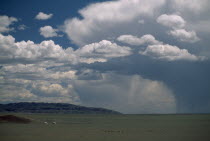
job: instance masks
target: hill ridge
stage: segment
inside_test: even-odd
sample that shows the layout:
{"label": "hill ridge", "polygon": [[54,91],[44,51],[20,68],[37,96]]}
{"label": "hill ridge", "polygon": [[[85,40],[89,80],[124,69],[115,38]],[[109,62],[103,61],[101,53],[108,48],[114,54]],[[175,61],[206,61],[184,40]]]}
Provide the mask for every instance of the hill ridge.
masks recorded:
{"label": "hill ridge", "polygon": [[4,104],[0,104],[0,112],[6,112],[11,113],[9,112],[20,113],[62,113],[79,114],[122,114],[116,111],[104,108],[89,107],[77,105],[65,103],[51,103],[33,102],[20,102],[18,103],[12,103]]}

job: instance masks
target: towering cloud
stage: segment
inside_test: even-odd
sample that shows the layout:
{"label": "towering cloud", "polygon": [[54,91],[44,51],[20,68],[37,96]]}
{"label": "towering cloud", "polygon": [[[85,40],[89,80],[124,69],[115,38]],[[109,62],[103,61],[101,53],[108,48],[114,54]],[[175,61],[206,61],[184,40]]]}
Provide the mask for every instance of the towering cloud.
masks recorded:
{"label": "towering cloud", "polygon": [[140,17],[146,16],[148,17],[152,17],[154,13],[154,11],[161,7],[165,2],[165,0],[158,0],[160,1],[152,0],[119,0],[115,1],[105,2],[100,3],[92,4],[84,8],[79,11],[82,17],[82,19],[76,18],[70,19],[65,21],[65,31],[71,40],[75,43],[79,45],[84,45],[88,43],[95,42],[97,42],[101,40],[106,39],[109,37],[113,30],[115,31],[113,36],[117,36],[121,35],[122,29],[118,29],[121,27],[129,23],[138,22]]}

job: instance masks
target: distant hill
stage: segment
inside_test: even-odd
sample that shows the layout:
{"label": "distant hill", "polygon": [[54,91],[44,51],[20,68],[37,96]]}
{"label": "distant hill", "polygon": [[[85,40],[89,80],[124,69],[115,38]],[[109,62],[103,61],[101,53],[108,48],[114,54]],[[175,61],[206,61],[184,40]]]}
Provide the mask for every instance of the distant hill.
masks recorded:
{"label": "distant hill", "polygon": [[33,103],[26,102],[22,102],[20,103],[1,104],[0,105],[0,112],[13,113],[59,113],[78,114],[119,114],[121,113],[112,110],[101,108],[88,107],[75,105],[71,104],[57,103],[37,103],[31,102]]}
{"label": "distant hill", "polygon": [[25,118],[12,115],[2,115],[4,116],[0,116],[0,123],[10,122],[11,123],[26,123],[24,124],[29,123],[32,121],[29,119]]}

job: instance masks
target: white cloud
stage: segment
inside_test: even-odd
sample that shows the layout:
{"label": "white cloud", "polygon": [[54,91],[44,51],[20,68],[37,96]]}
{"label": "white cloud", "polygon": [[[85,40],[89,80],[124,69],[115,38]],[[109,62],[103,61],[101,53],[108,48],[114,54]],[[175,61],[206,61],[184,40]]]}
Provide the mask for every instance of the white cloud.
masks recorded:
{"label": "white cloud", "polygon": [[75,52],[78,56],[86,58],[90,58],[92,60],[87,60],[87,62],[91,61],[96,61],[95,59],[99,59],[98,61],[100,62],[104,62],[105,60],[103,59],[114,58],[119,57],[128,56],[132,54],[131,49],[129,47],[121,46],[117,45],[116,43],[112,43],[112,42],[105,40],[103,40],[97,43],[94,43],[87,45],[84,46],[75,51]]}
{"label": "white cloud", "polygon": [[142,51],[139,52],[140,54],[152,57],[153,58],[158,59],[171,61],[180,60],[185,60],[196,61],[200,59],[200,58],[196,56],[191,54],[185,49],[181,49],[176,46],[172,46],[167,44],[163,45],[149,45],[146,49],[146,50],[142,52]]}
{"label": "white cloud", "polygon": [[58,30],[53,28],[50,26],[43,26],[45,27],[41,27],[39,31],[40,31],[40,35],[44,36],[45,38],[54,37],[58,36],[57,32]]}
{"label": "white cloud", "polygon": [[[11,76],[8,76],[12,78],[15,77],[11,74],[16,74],[18,77],[18,74],[23,74],[24,79],[28,79],[23,81],[19,80],[17,81],[21,81],[21,84],[25,83],[24,82],[28,83],[28,81],[31,83],[29,80],[33,79],[33,78],[46,80],[59,83],[62,81],[66,81],[65,82],[77,79],[77,74],[76,76],[77,71],[72,69],[69,66],[67,70],[63,70],[63,71],[59,69],[55,71],[46,69],[52,67],[58,67],[64,65],[55,62],[49,63],[49,61],[48,61],[44,63],[30,64],[14,64],[10,65],[8,64],[2,68],[1,72],[5,72]],[[17,83],[16,80],[15,82]]]}
{"label": "white cloud", "polygon": [[158,0],[160,1],[152,0],[119,0],[115,1],[103,2],[100,3],[92,4],[84,8],[79,11],[83,19],[75,18],[67,20],[66,20],[64,25],[65,31],[71,40],[75,43],[79,45],[84,45],[88,43],[95,42],[105,39],[109,36],[111,31],[115,29],[115,34],[119,34],[120,30],[116,31],[116,27],[117,28],[124,24],[128,23],[133,22],[137,23],[138,19],[143,16],[147,16],[148,18],[153,16],[155,10],[156,10],[165,4],[165,0]]}
{"label": "white cloud", "polygon": [[[93,43],[74,50],[71,48],[64,49],[60,46],[55,44],[52,40],[46,41],[41,42],[40,44],[36,44],[31,41],[27,41],[15,42],[15,40],[12,36],[8,35],[9,36],[4,36],[0,34],[0,54],[1,56],[0,61],[5,61],[9,63],[9,61],[24,62],[23,60],[32,61],[33,63],[53,60],[58,63],[61,62],[67,64],[88,63],[88,64],[96,62],[105,62],[112,58],[122,57],[131,55],[133,53],[131,48],[124,46],[120,46],[107,40],[103,40],[97,43]],[[129,37],[128,39],[124,38],[121,38],[123,42],[129,43],[133,45],[139,45],[143,44],[152,45],[154,46],[148,46],[144,52],[141,52],[141,54],[152,56],[156,58],[170,60],[200,60],[196,56],[191,54],[185,49],[179,49],[178,47],[169,45],[162,45],[163,43],[157,40],[151,35],[145,35],[140,38],[133,36],[129,35],[124,37]],[[184,40],[189,39],[187,38],[183,38]]]}
{"label": "white cloud", "polygon": [[145,79],[138,75],[133,75],[129,76],[112,73],[103,73],[101,79],[97,80],[78,80],[74,83],[74,87],[76,88],[79,95],[81,99],[81,103],[88,106],[104,107],[116,110],[125,113],[171,113],[176,112],[176,100],[172,91],[162,82]]}
{"label": "white cloud", "polygon": [[3,70],[4,68],[4,72],[5,71],[12,73],[35,73],[37,72],[42,73],[46,71],[45,68],[37,66],[34,64],[27,64],[29,65],[22,64],[19,64],[15,65],[10,65],[4,66]]}
{"label": "white cloud", "polygon": [[46,20],[52,18],[53,14],[48,14],[41,12],[40,12],[36,15],[35,19],[40,20]]}
{"label": "white cloud", "polygon": [[55,44],[52,40],[46,41],[41,42],[40,44],[36,44],[32,41],[27,41],[15,42],[15,38],[10,35],[6,36],[4,36],[0,34],[0,51],[1,59],[14,59],[12,60],[19,59],[24,59],[37,61],[36,60],[48,59],[52,58],[60,60],[69,58],[69,59],[73,57],[70,53],[68,56],[66,54],[64,49],[60,46]]}
{"label": "white cloud", "polygon": [[184,29],[174,29],[176,30],[172,30],[167,33],[170,35],[171,35],[176,38],[180,40],[180,41],[194,43],[200,40],[197,36],[196,32],[194,31],[187,31]]}
{"label": "white cloud", "polygon": [[115,43],[109,42],[111,41],[104,40],[98,43],[93,43],[82,47],[74,51],[72,48],[63,49],[61,46],[55,44],[54,41],[50,40],[46,41],[43,41],[39,44],[35,44],[35,43],[31,41],[27,41],[15,42],[15,39],[11,36],[10,35],[6,36],[0,34],[0,56],[1,54],[0,62],[1,60],[8,61],[8,58],[9,59],[13,61],[18,61],[18,59],[23,59],[19,61],[25,62],[23,60],[38,62],[43,61],[50,60],[54,59],[54,61],[63,62],[69,64],[81,63],[81,62],[85,63],[104,62],[111,58],[121,57],[131,55],[132,53],[131,49],[128,47],[120,46]]}
{"label": "white cloud", "polygon": [[0,15],[0,33],[8,32],[14,30],[14,28],[11,28],[10,25],[14,24],[12,23],[19,21],[17,19],[13,17],[9,17],[5,15],[3,16]]}
{"label": "white cloud", "polygon": [[171,28],[174,30],[171,30],[167,33],[170,35],[171,35],[176,38],[180,40],[180,41],[194,43],[200,40],[197,36],[196,32],[194,31],[187,31],[184,29],[182,29],[186,26],[186,22],[181,16],[175,15],[170,15],[164,14],[160,16],[157,19],[157,21],[158,23]]}
{"label": "white cloud", "polygon": [[[161,1],[157,2],[153,0],[143,1],[145,0],[117,0],[119,1],[105,2],[93,4],[90,5],[85,8],[80,10],[79,13],[85,18],[89,18],[94,20],[103,21],[126,21],[131,20],[140,14],[147,15],[153,15],[154,9],[157,8],[163,4],[164,4],[165,1],[163,0],[159,0]],[[97,15],[94,13],[99,12]],[[125,10],[126,8],[126,12]]]}
{"label": "white cloud", "polygon": [[141,38],[131,35],[122,35],[117,38],[117,40],[123,43],[127,43],[126,44],[138,46],[146,44],[151,44],[149,45],[157,44],[161,44],[163,43],[155,39],[155,37],[149,34],[146,35],[142,36]]}
{"label": "white cloud", "polygon": [[[145,35],[140,38],[132,35],[121,35],[121,36],[117,38],[117,40],[123,43],[126,43],[130,45],[134,45],[138,46],[143,45],[148,45],[145,51],[140,50],[139,52],[140,54],[149,56],[153,58],[171,61],[180,60],[191,60],[195,61],[200,60],[204,60],[207,58],[203,57],[198,57],[189,53],[186,49],[180,49],[176,46],[169,45],[155,39],[155,37],[149,34]],[[178,38],[179,37],[181,41],[190,42],[195,42],[200,39],[199,38],[189,35],[188,35],[188,31],[187,33],[183,35],[179,35],[175,36]],[[190,32],[189,34],[191,33],[197,35],[193,32]]]}
{"label": "white cloud", "polygon": [[[9,65],[5,66],[0,70],[5,73],[2,78],[1,76],[0,79],[0,84],[1,82],[0,89],[1,93],[0,98],[1,96],[0,101],[9,102],[29,101],[38,102],[59,102],[66,103],[79,104],[80,100],[79,96],[78,96],[73,87],[70,83],[74,79],[76,79],[76,72],[72,70],[69,67],[68,71],[65,72],[55,71],[56,72],[46,69],[47,66],[44,68],[41,67],[40,64],[32,64],[26,65],[18,64],[16,65]],[[62,85],[64,80],[65,80],[66,85]],[[71,81],[67,81],[68,79],[71,80]],[[37,76],[39,77],[34,77]]]}
{"label": "white cloud", "polygon": [[15,43],[15,44],[17,47],[17,49],[15,53],[16,56],[19,57],[32,59],[51,58],[59,58],[65,55],[65,53],[61,46],[55,44],[54,41],[50,40],[48,41],[43,41],[39,44],[35,44],[35,43],[31,41],[26,41],[28,42],[23,41]]}
{"label": "white cloud", "polygon": [[0,98],[0,102],[22,102],[26,101],[30,102],[36,100],[37,96],[33,94],[29,91],[25,89],[20,89],[20,88],[15,86],[11,86],[7,85],[8,86],[4,86],[6,87],[2,89],[0,87],[1,93]]}
{"label": "white cloud", "polygon": [[57,79],[76,79],[77,78],[76,73],[76,71],[72,70],[64,72],[58,72],[52,73],[50,74],[50,78]]}
{"label": "white cloud", "polygon": [[65,88],[59,84],[51,84],[47,82],[40,82],[42,83],[38,83],[32,84],[32,89],[35,89],[33,90],[37,92],[35,93],[39,93],[43,95],[55,96],[59,95],[58,96],[60,95],[62,96],[66,96],[70,93],[68,89],[70,86],[66,88]]}
{"label": "white cloud", "polygon": [[156,21],[158,22],[158,23],[171,28],[182,28],[184,27],[186,23],[184,19],[180,16],[178,15],[173,15],[175,14],[171,15],[164,14],[160,16],[159,16]]}
{"label": "white cloud", "polygon": [[4,80],[7,85],[3,87],[0,86],[1,93],[0,97],[0,101],[3,102],[21,102],[25,101],[32,102],[53,102],[77,104],[80,104],[80,99],[76,92],[74,90],[73,86],[69,84],[70,85],[65,86],[65,87],[58,83],[48,81],[32,80],[34,81],[22,79],[6,79]]}
{"label": "white cloud", "polygon": [[0,54],[1,58],[11,58],[13,53],[15,52],[16,48],[15,49],[14,44],[15,40],[11,35],[5,36],[1,34],[0,35]]}

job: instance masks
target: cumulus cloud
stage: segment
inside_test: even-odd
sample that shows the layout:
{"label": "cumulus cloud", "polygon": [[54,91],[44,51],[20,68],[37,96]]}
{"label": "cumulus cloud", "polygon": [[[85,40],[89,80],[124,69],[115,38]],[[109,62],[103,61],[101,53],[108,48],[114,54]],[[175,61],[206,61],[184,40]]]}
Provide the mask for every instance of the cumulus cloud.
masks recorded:
{"label": "cumulus cloud", "polygon": [[10,25],[14,24],[12,23],[19,21],[14,17],[9,17],[5,15],[1,16],[0,14],[0,33],[8,32],[14,30],[14,28],[11,28]]}
{"label": "cumulus cloud", "polygon": [[36,95],[33,94],[29,91],[25,89],[20,89],[19,87],[11,86],[5,86],[5,88],[0,88],[1,92],[1,96],[0,97],[1,97],[0,101],[1,103],[16,102],[21,102],[26,101],[31,102],[33,101],[37,98]]}
{"label": "cumulus cloud", "polygon": [[104,107],[116,110],[125,113],[170,113],[176,111],[176,100],[172,91],[162,82],[145,79],[138,75],[127,76],[125,75],[121,75],[113,73],[102,73],[102,79],[96,80],[77,80],[74,84],[75,89],[76,87],[77,92],[80,96],[81,102],[85,105],[89,106]]}
{"label": "cumulus cloud", "polygon": [[198,36],[197,38],[197,35],[195,31],[187,31],[184,29],[174,29],[176,30],[172,30],[167,33],[170,35],[171,35],[176,38],[180,40],[180,41],[194,43],[200,40]]}
{"label": "cumulus cloud", "polygon": [[200,40],[195,31],[187,31],[184,29],[182,29],[186,26],[186,22],[181,16],[175,15],[170,15],[164,14],[160,16],[159,16],[156,21],[160,24],[161,24],[168,27],[172,28],[174,30],[171,30],[167,33],[170,35],[171,35],[176,38],[180,40],[180,41],[194,43]]}
{"label": "cumulus cloud", "polygon": [[35,19],[40,20],[47,20],[51,18],[52,18],[53,14],[48,14],[41,12],[40,12],[36,15]]}
{"label": "cumulus cloud", "polygon": [[[153,34],[161,32],[159,27],[151,23],[155,21],[152,19],[157,17],[156,21],[160,24],[167,27],[171,28],[171,30],[180,29],[185,29],[190,22],[190,15],[186,16],[186,12],[180,12],[178,5],[193,8],[193,6],[189,6],[191,1],[184,2],[177,0],[171,1],[167,1],[167,5],[165,0],[158,1],[151,0],[147,1],[141,0],[118,0],[116,1],[102,2],[89,5],[79,11],[81,18],[76,17],[71,19],[67,19],[64,24],[64,30],[72,41],[76,44],[80,46],[103,40],[107,40],[116,38],[122,35],[132,35],[141,36],[145,34]],[[199,1],[195,0],[197,1],[192,1],[193,5],[200,5]],[[161,8],[165,10],[166,14],[161,14]],[[190,31],[195,32],[195,30],[187,28]],[[173,5],[177,8],[171,9]],[[187,40],[178,40],[181,41],[187,42]],[[146,19],[148,24],[144,24]],[[131,10],[123,10],[125,9],[133,9]],[[182,16],[186,17],[186,21]],[[96,16],[95,13],[99,13]],[[175,13],[173,14],[167,14],[169,13]],[[142,24],[137,24],[140,22]],[[166,40],[171,40],[170,38]],[[139,29],[139,32],[136,30]],[[196,40],[192,41],[195,42]]]}
{"label": "cumulus cloud", "polygon": [[145,51],[140,51],[139,53],[143,55],[149,56],[156,59],[166,60],[170,61],[181,60],[187,60],[194,61],[199,60],[199,57],[196,56],[191,54],[185,49],[181,49],[176,46],[168,45],[169,44],[165,44],[163,45],[149,45],[146,49]]}
{"label": "cumulus cloud", "polygon": [[5,82],[7,85],[3,87],[0,86],[1,93],[0,97],[1,97],[0,101],[3,102],[21,102],[25,101],[34,102],[53,102],[78,104],[80,103],[80,99],[76,92],[74,90],[72,86],[73,85],[62,86],[61,84],[53,82],[41,80],[34,80],[36,81],[27,80],[19,78],[11,79],[5,79],[3,78]]}
{"label": "cumulus cloud", "polygon": [[46,72],[45,68],[37,66],[34,64],[27,64],[29,65],[22,64],[18,64],[16,65],[8,65],[3,67],[3,70],[7,72],[14,73],[37,73],[35,72],[43,73],[45,70]]}
{"label": "cumulus cloud", "polygon": [[62,57],[59,55],[65,55],[65,53],[62,47],[58,45],[55,44],[54,41],[50,40],[48,41],[43,41],[39,44],[35,44],[34,42],[30,41],[24,42],[26,41],[16,42],[15,44],[17,47],[17,51],[16,49],[15,55],[16,57],[20,57],[32,59],[35,58],[35,59],[42,58],[58,58]]}
{"label": "cumulus cloud", "polygon": [[59,84],[52,84],[45,81],[38,83],[33,83],[31,87],[33,87],[30,89],[32,89],[31,91],[37,94],[41,94],[47,96],[68,96],[70,94],[70,90],[68,90],[72,88],[72,86],[70,85],[66,87],[68,88],[65,88]]}
{"label": "cumulus cloud", "polygon": [[50,74],[50,78],[55,79],[65,79],[63,80],[70,79],[76,79],[77,78],[76,71],[74,70],[71,70],[63,72],[58,72],[52,73]]}
{"label": "cumulus cloud", "polygon": [[[65,68],[62,67],[63,64],[60,64],[55,62],[49,63],[49,61],[48,61],[44,63],[32,64],[14,64],[10,65],[8,64],[4,66],[0,71],[5,73],[1,75],[7,77],[7,79],[21,78],[23,79],[21,83],[22,85],[24,82],[28,83],[28,81],[35,80],[47,80],[47,81],[55,83],[68,82],[72,80],[77,79],[77,75],[75,74],[78,72],[70,67],[69,67],[65,70],[61,70]],[[56,68],[57,66],[58,70],[53,70],[48,68]],[[19,79],[18,80],[19,82]]]}
{"label": "cumulus cloud", "polygon": [[122,35],[117,38],[117,40],[123,43],[130,44],[128,45],[133,45],[137,46],[145,44],[152,44],[150,45],[157,44],[161,44],[163,43],[155,39],[155,37],[149,34],[145,35],[140,38],[132,35]]}
{"label": "cumulus cloud", "polygon": [[[143,45],[148,45],[145,50],[145,51],[140,50],[139,52],[140,54],[149,56],[156,59],[169,60],[167,61],[184,60],[191,60],[196,61],[200,59],[202,60],[205,58],[201,57],[198,57],[189,53],[186,49],[181,49],[176,46],[169,45],[155,39],[155,37],[151,35],[145,35],[140,38],[132,35],[121,35],[121,36],[117,38],[117,40],[123,43],[126,43],[130,45],[134,45],[138,46]],[[183,34],[184,37],[180,38],[183,40],[181,41],[191,42],[195,42],[196,38],[194,38],[188,35],[184,36]],[[181,35],[177,35],[177,39],[179,37],[181,37]]]}
{"label": "cumulus cloud", "polygon": [[19,60],[23,62],[25,62],[23,60],[39,62],[42,61],[50,60],[54,59],[55,61],[62,62],[70,64],[81,63],[81,62],[85,63],[104,62],[105,62],[109,59],[119,57],[127,56],[132,54],[132,50],[128,47],[120,46],[115,43],[109,42],[111,41],[104,40],[97,43],[93,43],[82,47],[76,50],[74,50],[71,48],[64,49],[60,46],[55,44],[54,41],[50,40],[46,41],[43,41],[39,44],[37,44],[32,41],[27,41],[15,42],[15,38],[10,35],[6,36],[0,34],[0,56],[1,54],[0,62],[5,61],[9,62],[9,60],[13,61],[17,61]]}
{"label": "cumulus cloud", "polygon": [[36,61],[54,59],[63,60],[71,60],[71,59],[74,55],[69,54],[67,55],[65,51],[61,46],[57,45],[51,40],[47,41],[43,41],[39,44],[36,44],[32,41],[27,41],[15,42],[15,38],[10,35],[6,36],[0,34],[0,57],[1,55],[0,61],[4,60],[8,60],[18,61],[18,59],[24,59],[30,61]]}
{"label": "cumulus cloud", "polygon": [[39,34],[46,38],[53,37],[54,37],[58,36],[57,32],[58,30],[53,28],[50,26],[43,26],[45,27],[41,27],[39,31],[41,33]]}
{"label": "cumulus cloud", "polygon": [[108,31],[116,30],[118,31],[114,34],[118,34],[122,35],[119,30],[115,29],[120,27],[121,25],[135,21],[135,23],[143,16],[152,17],[154,13],[155,9],[156,10],[165,4],[165,0],[158,0],[160,1],[152,0],[146,0],[148,1],[140,0],[117,0],[119,1],[114,1],[104,2],[92,4],[80,10],[79,13],[82,17],[82,19],[76,18],[66,20],[64,25],[65,31],[71,40],[75,43],[79,45],[84,45],[88,43],[95,42],[105,39],[110,36],[110,32],[106,32]]}
{"label": "cumulus cloud", "polygon": [[117,45],[116,43],[112,43],[112,42],[105,40],[103,40],[97,43],[93,43],[88,45],[83,46],[85,47],[80,48],[74,52],[79,56],[87,58],[96,58],[100,59],[107,58],[113,58],[127,56],[132,54],[131,49],[129,47],[121,46]]}
{"label": "cumulus cloud", "polygon": [[1,68],[1,72],[3,72],[0,78],[1,102],[19,102],[23,101],[44,102],[57,102],[68,103],[79,104],[80,100],[72,85],[70,84],[72,80],[77,79],[76,75],[76,71],[68,67],[68,70],[66,71],[59,70],[55,71],[47,68],[51,67],[55,67],[57,62],[53,62],[53,64],[47,63],[47,65],[42,63],[25,65],[23,64],[18,64],[6,65]]}
{"label": "cumulus cloud", "polygon": [[[55,44],[52,40],[47,41],[43,41],[39,44],[35,44],[35,43],[31,41],[27,41],[15,42],[15,40],[12,36],[8,35],[9,36],[4,36],[0,34],[0,56],[1,54],[0,61],[2,63],[6,63],[17,62],[27,64],[27,62],[34,62],[32,63],[54,60],[54,62],[61,63],[69,64],[88,63],[88,64],[96,62],[105,62],[109,60],[109,59],[128,56],[133,54],[133,50],[129,47],[124,46],[120,46],[107,40],[103,40],[97,43],[93,43],[74,50],[71,48],[64,49],[60,46]],[[145,35],[140,38],[133,36],[129,35],[129,36],[125,35],[118,38],[118,40],[134,45],[138,45],[145,44],[149,45],[144,52],[141,52],[141,54],[151,56],[155,58],[160,58],[172,61],[173,60],[199,60],[195,55],[191,55],[186,49],[179,49],[178,47],[169,45],[165,45],[161,42],[157,40],[151,35]]]}
{"label": "cumulus cloud", "polygon": [[158,22],[158,23],[171,28],[182,28],[184,27],[186,23],[185,21],[181,16],[172,14],[173,15],[162,14],[164,15],[159,16],[156,21]]}
{"label": "cumulus cloud", "polygon": [[1,53],[0,51],[1,58],[7,57],[11,57],[10,53],[11,54],[13,54],[14,50],[15,52],[14,44],[15,40],[12,36],[8,35],[9,36],[5,36],[1,34],[0,35],[0,47]]}

